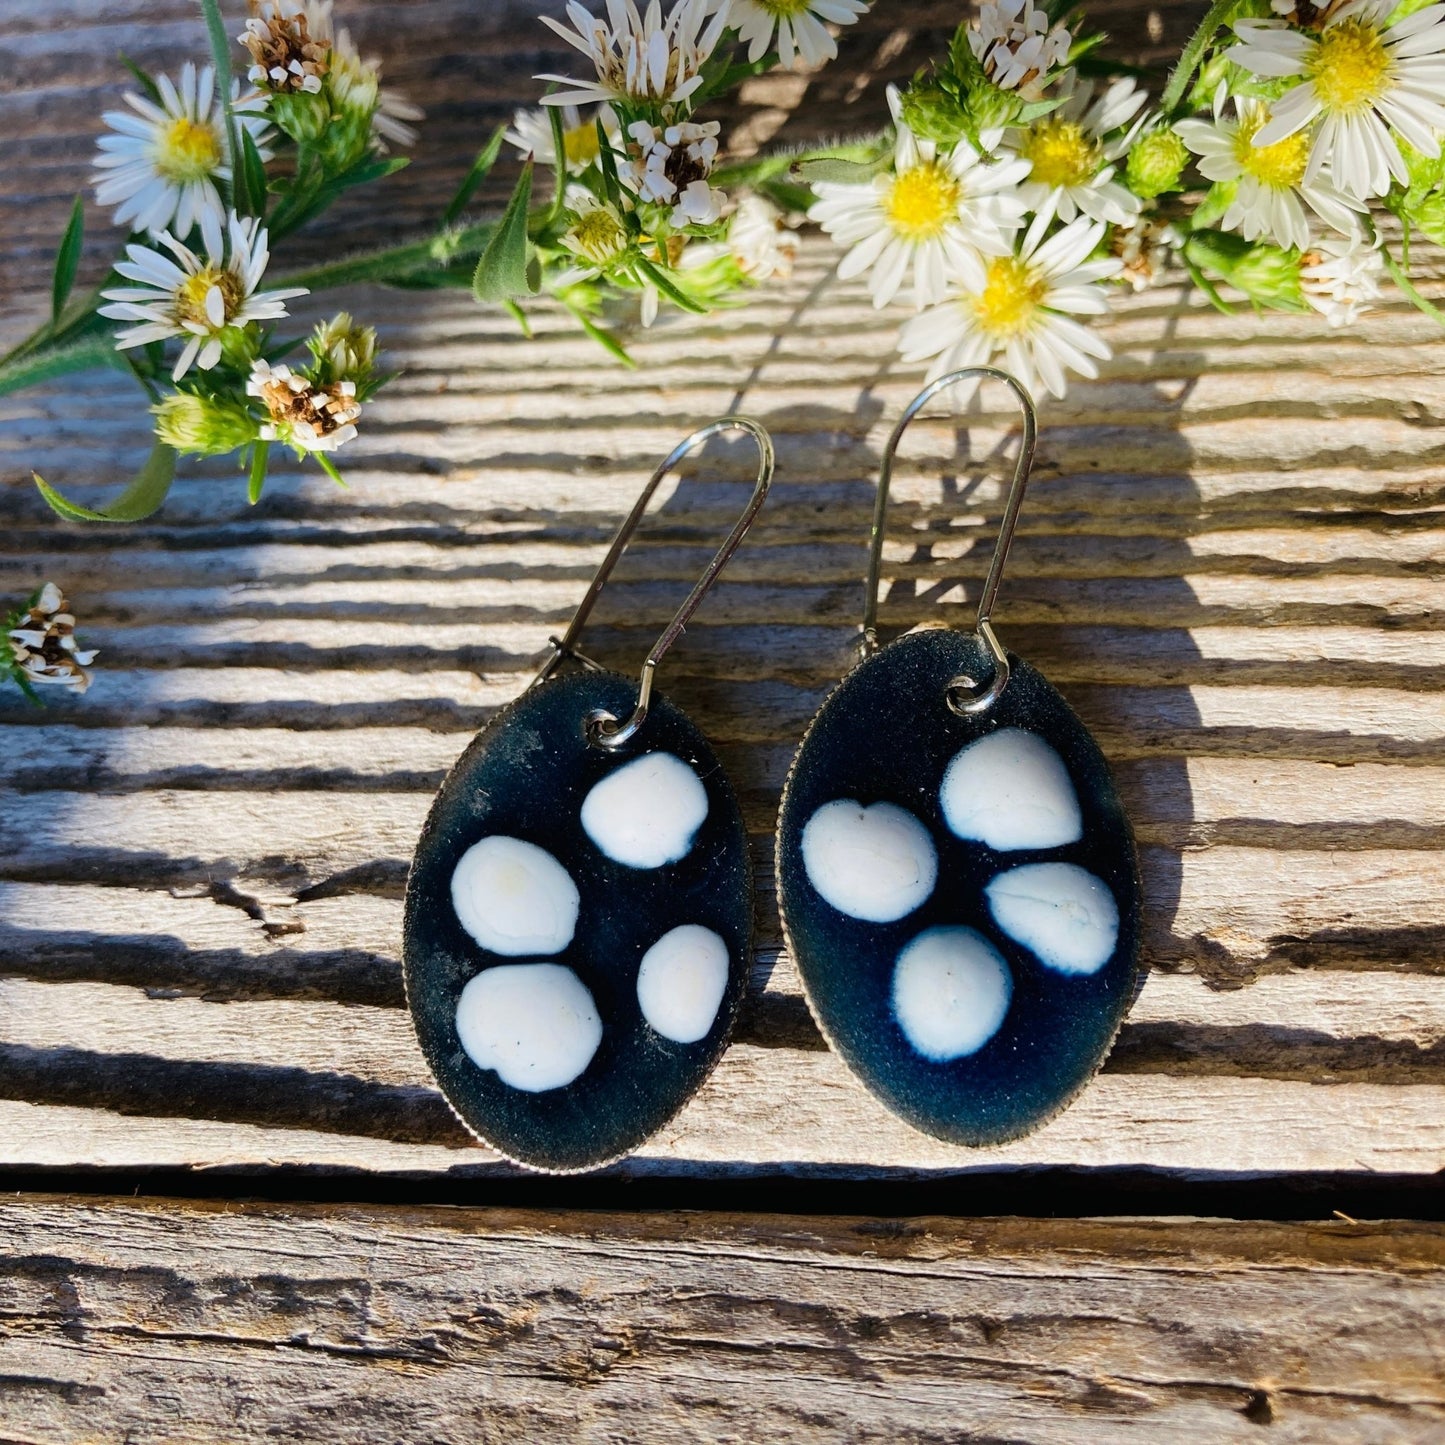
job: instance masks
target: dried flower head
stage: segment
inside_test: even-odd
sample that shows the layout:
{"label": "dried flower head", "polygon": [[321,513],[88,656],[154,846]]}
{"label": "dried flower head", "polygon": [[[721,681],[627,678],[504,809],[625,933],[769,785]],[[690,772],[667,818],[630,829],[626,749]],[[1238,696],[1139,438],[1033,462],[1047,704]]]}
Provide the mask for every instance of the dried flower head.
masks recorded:
{"label": "dried flower head", "polygon": [[361,413],[354,382],[342,379],[323,386],[285,365],[272,366],[264,360],[255,361],[247,386],[247,394],[261,399],[272,420],[260,428],[262,440],[278,440],[304,452],[331,452],[358,435],[354,423]]}
{"label": "dried flower head", "polygon": [[252,15],[238,39],[250,54],[253,63],[247,77],[260,88],[275,92],[319,93],[330,66],[331,50],[329,4],[319,5],[301,0],[252,0]]}
{"label": "dried flower head", "polygon": [[90,686],[90,674],[85,670],[94,660],[96,651],[79,651],[74,634],[75,618],[67,609],[66,601],[56,584],[46,583],[31,600],[27,607],[10,617],[7,638],[11,654],[11,669],[23,685],[61,686],[82,693]]}

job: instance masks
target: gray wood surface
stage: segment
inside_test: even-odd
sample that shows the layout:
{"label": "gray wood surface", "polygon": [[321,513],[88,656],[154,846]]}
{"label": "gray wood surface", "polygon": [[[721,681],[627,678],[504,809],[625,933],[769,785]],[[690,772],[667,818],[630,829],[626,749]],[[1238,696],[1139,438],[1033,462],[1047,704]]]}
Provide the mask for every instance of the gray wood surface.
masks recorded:
{"label": "gray wood surface", "polygon": [[[47,575],[64,582],[102,659],[92,693],[38,713],[12,700],[0,718],[0,1167],[298,1166],[505,1176],[507,1167],[463,1136],[430,1084],[403,1014],[397,961],[401,882],[431,792],[473,731],[525,684],[548,634],[564,622],[647,469],[686,429],[734,406],[761,417],[778,440],[780,478],[762,524],[665,666],[662,682],[713,738],[745,800],[758,876],[760,946],[740,1040],[702,1096],[620,1175],[767,1172],[911,1177],[1049,1165],[1228,1176],[1385,1172],[1427,1178],[1445,1163],[1445,870],[1445,652],[1440,625],[1445,394],[1439,332],[1396,299],[1345,334],[1312,317],[1219,316],[1177,284],[1123,300],[1106,330],[1118,353],[1101,378],[1044,407],[1038,466],[997,618],[1002,636],[1059,682],[1113,760],[1143,846],[1149,976],[1107,1069],[1071,1111],[1032,1138],[996,1151],[964,1152],[913,1134],[880,1110],[820,1045],[781,942],[770,882],[772,813],[796,738],[848,660],[859,613],[868,509],[881,441],[921,377],[892,354],[896,319],[832,276],[833,251],[810,237],[795,278],[711,319],[671,319],[634,339],[638,371],[613,367],[552,308],[537,306],[534,341],[465,295],[354,293],[325,298],[377,322],[402,377],[367,413],[343,492],[284,461],[258,508],[226,469],[189,466],[161,517],[123,531],[70,527],[48,515],[27,481],[32,467],[85,500],[105,496],[145,454],[137,394],[105,374],[0,402],[0,587],[16,594]],[[72,0],[0,12],[0,188],[8,334],[45,304],[44,260],[85,171],[97,110],[124,85],[115,50],[152,62],[202,43],[186,1]],[[299,249],[310,258],[417,224],[492,122],[560,57],[526,5],[341,6],[433,118],[428,151],[365,230],[342,217]],[[985,410],[961,434],[942,418],[915,427],[896,483],[885,623],[965,619],[986,565],[1011,438],[1007,414]],[[740,503],[742,460],[721,452],[673,491],[607,594],[590,650],[630,671]],[[849,38],[836,76],[750,92],[739,123],[786,137],[875,117],[883,78],[912,68],[949,7],[878,11]],[[1165,10],[1158,45],[1137,10],[1111,9],[1124,48],[1143,57],[1177,42],[1193,12]],[[100,262],[106,239],[98,216],[86,264]]]}
{"label": "gray wood surface", "polygon": [[1415,1445],[1445,1437],[1440,1351],[1445,1327],[1441,1235],[1425,1226],[910,1219],[893,1221],[701,1214],[616,1215],[390,1208],[157,1204],[37,1197],[0,1204],[0,1427],[6,1441],[226,1442],[326,1440],[341,1445],[386,1441],[805,1442],[1185,1441]]}

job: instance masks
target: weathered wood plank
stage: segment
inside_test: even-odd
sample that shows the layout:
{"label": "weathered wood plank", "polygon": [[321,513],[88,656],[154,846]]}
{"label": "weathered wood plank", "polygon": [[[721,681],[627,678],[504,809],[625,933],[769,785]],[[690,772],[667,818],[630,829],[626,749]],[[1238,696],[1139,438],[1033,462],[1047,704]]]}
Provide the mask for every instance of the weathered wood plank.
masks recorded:
{"label": "weathered wood plank", "polygon": [[1439,1230],[1423,1226],[907,1221],[884,1231],[865,1221],[762,1217],[547,1215],[500,1211],[177,1205],[43,1198],[0,1204],[3,1255],[0,1419],[9,1438],[245,1442],[316,1436],[344,1443],[389,1438],[674,1442],[765,1438],[788,1445],[827,1440],[942,1442],[966,1439],[1239,1441],[1262,1425],[1278,1441],[1419,1442],[1445,1429],[1438,1361],[1444,1331]]}

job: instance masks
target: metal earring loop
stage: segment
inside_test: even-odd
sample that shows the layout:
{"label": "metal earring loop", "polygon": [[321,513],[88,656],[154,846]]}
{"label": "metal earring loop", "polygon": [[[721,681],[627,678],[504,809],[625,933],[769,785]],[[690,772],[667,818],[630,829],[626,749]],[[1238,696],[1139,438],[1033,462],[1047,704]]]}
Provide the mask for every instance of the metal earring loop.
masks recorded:
{"label": "metal earring loop", "polygon": [[1035,450],[1037,430],[1036,412],[1030,395],[1015,377],[995,367],[975,366],[950,372],[929,383],[909,404],[886,443],[882,457],[870,537],[870,551],[860,651],[864,659],[878,650],[876,627],[882,552],[894,455],[905,430],[922,408],[940,391],[960,381],[973,378],[993,378],[1010,387],[1023,411],[1023,436],[991,562],[978,605],[974,630],[984,642],[994,666],[991,677],[984,685],[964,673],[950,680],[945,695],[950,710],[965,716],[986,710],[1004,690],[1010,674],[1006,653],[994,633],[990,619],[1015,529]]}
{"label": "metal earring loop", "polygon": [[576,643],[601,592],[635,532],[657,487],[679,461],[715,435],[730,431],[743,431],[753,438],[760,452],[757,477],[746,508],[694,587],[648,653],[641,670],[637,706],[625,723],[603,710],[589,714],[584,725],[590,741],[610,751],[621,747],[639,731],[648,716],[655,671],[738,547],[766,498],[774,472],[774,449],[768,432],[757,422],[739,415],[720,418],[691,433],[668,454],[652,475],[620,527],[562,638],[549,638],[553,651],[533,681],[533,688],[550,677],[565,657],[598,671],[598,665],[577,650]]}

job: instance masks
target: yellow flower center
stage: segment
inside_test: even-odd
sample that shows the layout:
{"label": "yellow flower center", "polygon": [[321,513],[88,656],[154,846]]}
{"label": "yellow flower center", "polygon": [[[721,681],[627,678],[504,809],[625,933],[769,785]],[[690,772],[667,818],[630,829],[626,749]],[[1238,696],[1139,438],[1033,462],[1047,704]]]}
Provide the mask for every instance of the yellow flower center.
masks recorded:
{"label": "yellow flower center", "polygon": [[1387,87],[1393,61],[1377,30],[1360,19],[1350,18],[1323,31],[1306,65],[1305,75],[1312,81],[1321,104],[1328,112],[1357,114],[1370,109]]}
{"label": "yellow flower center", "polygon": [[968,300],[980,329],[996,341],[1005,341],[1027,330],[1042,302],[1047,290],[1046,279],[1018,257],[993,258],[988,265],[985,285],[982,292]]}
{"label": "yellow flower center", "polygon": [[1047,120],[1032,127],[1024,139],[1020,154],[1033,163],[1029,179],[1053,188],[1084,184],[1099,170],[1103,158],[1101,148],[1086,136],[1078,123],[1064,120]]}
{"label": "yellow flower center", "polygon": [[565,160],[568,166],[582,168],[596,160],[601,152],[595,121],[586,121],[563,132],[563,144]]}
{"label": "yellow flower center", "polygon": [[920,241],[938,238],[951,221],[955,220],[962,191],[958,183],[945,168],[934,162],[927,162],[900,173],[888,189],[883,208],[888,221],[895,232],[906,239]]}
{"label": "yellow flower center", "polygon": [[241,298],[240,282],[232,271],[208,265],[200,271],[191,275],[177,288],[175,314],[179,322],[194,322],[210,329],[215,325],[205,310],[206,300],[212,288],[219,288],[222,297],[225,323],[238,311]]}
{"label": "yellow flower center", "polygon": [[813,0],[753,0],[757,7],[776,19],[791,19],[808,11]]}
{"label": "yellow flower center", "polygon": [[1234,157],[1245,173],[1268,187],[1286,189],[1298,186],[1304,178],[1309,154],[1309,137],[1303,130],[1277,143],[1266,146],[1255,146],[1251,141],[1267,118],[1262,112],[1241,121],[1234,142]]}
{"label": "yellow flower center", "polygon": [[597,265],[604,265],[616,259],[626,247],[626,234],[624,228],[608,210],[599,208],[575,216],[570,237],[577,251],[588,260]]}
{"label": "yellow flower center", "polygon": [[210,122],[197,122],[185,116],[174,120],[163,133],[155,157],[156,170],[167,179],[180,182],[200,180],[212,174],[221,163],[222,155],[219,137]]}

